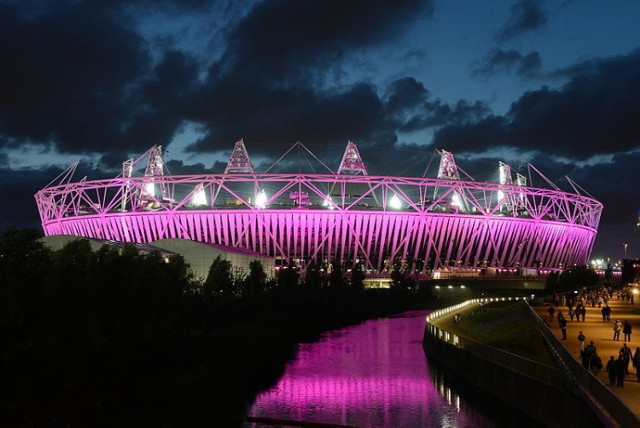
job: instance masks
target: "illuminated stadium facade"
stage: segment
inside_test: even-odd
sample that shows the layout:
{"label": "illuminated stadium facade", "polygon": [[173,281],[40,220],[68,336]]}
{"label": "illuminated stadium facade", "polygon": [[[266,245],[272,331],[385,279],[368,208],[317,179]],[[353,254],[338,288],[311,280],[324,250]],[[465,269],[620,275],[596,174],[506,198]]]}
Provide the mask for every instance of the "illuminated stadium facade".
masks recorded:
{"label": "illuminated stadium facade", "polygon": [[[323,265],[338,261],[345,270],[359,263],[370,274],[388,273],[395,262],[408,272],[423,273],[449,266],[476,267],[558,268],[587,263],[596,236],[602,205],[567,178],[575,192],[563,192],[529,164],[529,177],[519,174],[514,178],[509,166],[503,163],[497,165],[500,177],[497,183],[476,181],[458,168],[450,151],[439,150],[440,162],[437,178],[369,175],[355,144],[349,141],[337,172],[332,171],[302,144],[298,142],[264,173],[255,173],[243,141],[237,141],[224,174],[167,175],[160,146],[155,146],[138,158],[124,162],[122,174],[112,179],[72,181],[77,162],[35,195],[45,235],[68,235],[126,242],[147,243],[166,238],[181,238],[251,250],[304,267],[313,262]],[[269,173],[294,147],[316,160],[327,171],[319,174]],[[544,179],[548,188],[530,187],[532,173]]]}

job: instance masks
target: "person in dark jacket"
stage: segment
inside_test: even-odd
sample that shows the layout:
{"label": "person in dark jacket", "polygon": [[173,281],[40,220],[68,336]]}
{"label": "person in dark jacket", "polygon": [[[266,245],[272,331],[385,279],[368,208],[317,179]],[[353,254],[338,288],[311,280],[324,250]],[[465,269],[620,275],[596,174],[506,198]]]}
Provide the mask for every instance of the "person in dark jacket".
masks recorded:
{"label": "person in dark jacket", "polygon": [[617,382],[617,374],[616,372],[617,370],[615,357],[612,355],[607,363],[606,368],[607,374],[608,372],[609,384],[611,386],[615,386]]}
{"label": "person in dark jacket", "polygon": [[623,325],[622,331],[624,336],[624,340],[625,342],[629,342],[631,341],[632,327],[628,320],[624,320]]}

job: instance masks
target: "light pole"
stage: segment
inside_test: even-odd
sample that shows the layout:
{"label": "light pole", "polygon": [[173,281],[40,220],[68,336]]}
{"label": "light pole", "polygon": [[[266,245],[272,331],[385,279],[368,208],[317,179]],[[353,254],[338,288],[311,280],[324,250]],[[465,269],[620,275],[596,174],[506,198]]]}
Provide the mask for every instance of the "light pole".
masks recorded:
{"label": "light pole", "polygon": [[627,243],[623,243],[624,249],[624,259],[627,259],[627,248],[628,244]]}

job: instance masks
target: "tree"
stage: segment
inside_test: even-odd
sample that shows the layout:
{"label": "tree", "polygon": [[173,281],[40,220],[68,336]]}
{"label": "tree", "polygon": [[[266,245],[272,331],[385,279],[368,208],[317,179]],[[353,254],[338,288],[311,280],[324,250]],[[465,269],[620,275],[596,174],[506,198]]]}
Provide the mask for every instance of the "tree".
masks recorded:
{"label": "tree", "polygon": [[42,272],[46,271],[51,260],[52,252],[43,243],[40,239],[42,235],[40,232],[34,229],[23,229],[9,228],[0,232],[0,282],[4,285],[24,285],[32,287],[41,283],[44,279]]}
{"label": "tree", "polygon": [[358,290],[359,291],[364,289],[364,283],[365,275],[363,267],[361,263],[357,263],[353,268],[351,272],[350,284],[350,288],[354,290]]}
{"label": "tree", "polygon": [[391,275],[391,284],[392,288],[405,290],[409,289],[410,290],[415,291],[416,286],[416,282],[409,277],[406,272],[406,266],[400,258],[401,257],[396,257],[392,268]]}
{"label": "tree", "polygon": [[390,275],[391,279],[391,286],[395,288],[403,288],[405,281],[405,275],[403,271],[402,273],[401,267],[401,263],[398,257],[394,261]]}
{"label": "tree", "polygon": [[260,295],[265,293],[266,289],[267,280],[267,276],[264,270],[262,263],[258,260],[254,260],[249,263],[249,274],[245,277],[243,287],[243,295]]}
{"label": "tree", "polygon": [[547,282],[546,286],[549,291],[561,291],[576,290],[585,287],[593,287],[598,284],[599,278],[595,270],[586,265],[577,265],[561,272],[551,272],[547,278]]}
{"label": "tree", "polygon": [[81,286],[91,281],[96,270],[96,255],[93,251],[88,239],[74,239],[64,245],[62,249],[54,252],[53,261],[52,277],[60,283],[71,285],[77,285]]}
{"label": "tree", "polygon": [[553,271],[548,274],[548,275],[546,279],[545,286],[547,290],[553,290],[557,289],[558,286],[560,273],[557,271]]}
{"label": "tree", "polygon": [[586,265],[577,265],[560,273],[558,280],[557,286],[560,291],[573,290],[585,287],[589,288],[595,286],[600,279],[594,269]]}
{"label": "tree", "polygon": [[610,284],[613,277],[613,269],[610,263],[608,265],[607,263],[607,268],[605,271],[604,277],[607,284]]}
{"label": "tree", "polygon": [[322,277],[318,263],[312,262],[307,265],[304,282],[306,287],[309,289],[320,289],[322,285]]}
{"label": "tree", "polygon": [[332,269],[330,273],[329,279],[330,287],[335,289],[339,289],[345,287],[345,283],[342,270],[340,263],[334,260],[332,263]]}
{"label": "tree", "polygon": [[223,259],[218,255],[211,264],[207,278],[203,286],[204,297],[207,299],[218,297],[234,297],[234,283],[232,275],[232,266],[230,261]]}
{"label": "tree", "polygon": [[294,288],[298,285],[299,276],[297,271],[294,267],[290,266],[285,266],[280,269],[277,274],[277,285],[279,289],[288,290]]}
{"label": "tree", "polygon": [[626,259],[622,261],[621,274],[621,282],[623,286],[635,281],[634,261],[632,260]]}

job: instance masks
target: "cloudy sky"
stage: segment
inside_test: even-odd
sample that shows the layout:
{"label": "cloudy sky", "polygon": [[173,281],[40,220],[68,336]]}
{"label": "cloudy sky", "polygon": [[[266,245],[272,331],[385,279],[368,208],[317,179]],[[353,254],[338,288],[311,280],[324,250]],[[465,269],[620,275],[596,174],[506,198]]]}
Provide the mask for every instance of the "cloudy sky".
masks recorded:
{"label": "cloudy sky", "polygon": [[77,159],[82,161],[77,177],[101,178],[116,175],[123,161],[161,143],[172,174],[222,170],[234,142],[243,137],[257,171],[263,169],[299,140],[336,170],[347,140],[355,140],[371,174],[421,175],[439,148],[453,152],[460,168],[483,177],[497,177],[497,160],[506,162],[516,169],[529,162],[562,189],[569,190],[566,175],[605,205],[593,256],[621,260],[626,242],[629,257],[640,256],[640,227],[636,227],[640,199],[640,0],[509,0],[485,2],[474,0],[340,0],[265,0],[259,1],[205,0],[0,0],[0,199],[0,226],[39,226],[33,195]]}

